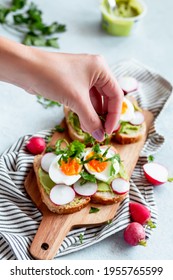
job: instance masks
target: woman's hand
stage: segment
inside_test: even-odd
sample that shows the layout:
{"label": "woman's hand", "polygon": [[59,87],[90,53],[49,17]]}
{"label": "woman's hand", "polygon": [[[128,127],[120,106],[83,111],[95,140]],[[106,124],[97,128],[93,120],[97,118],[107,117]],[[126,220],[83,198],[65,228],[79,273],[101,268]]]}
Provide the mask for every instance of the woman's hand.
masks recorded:
{"label": "woman's hand", "polygon": [[[104,59],[100,56],[95,55],[73,54],[66,54],[42,52],[35,50],[33,50],[37,58],[37,66],[35,69],[34,80],[29,91],[33,93],[38,93],[49,99],[59,102],[71,108],[79,117],[82,129],[90,134],[99,141],[103,141],[105,133],[111,134],[119,119],[123,95],[122,92]],[[98,114],[107,116],[103,128],[103,126]]]}
{"label": "woman's hand", "polygon": [[[8,40],[4,38],[0,38],[0,80],[11,83],[23,88],[27,91],[33,94],[38,94],[44,97],[61,103],[71,108],[79,117],[82,129],[90,134],[99,141],[103,141],[105,133],[110,134],[118,122],[121,110],[121,105],[123,96],[122,92],[104,59],[100,56],[84,54],[75,54],[51,53],[22,45]],[[104,128],[98,114],[106,116]]]}

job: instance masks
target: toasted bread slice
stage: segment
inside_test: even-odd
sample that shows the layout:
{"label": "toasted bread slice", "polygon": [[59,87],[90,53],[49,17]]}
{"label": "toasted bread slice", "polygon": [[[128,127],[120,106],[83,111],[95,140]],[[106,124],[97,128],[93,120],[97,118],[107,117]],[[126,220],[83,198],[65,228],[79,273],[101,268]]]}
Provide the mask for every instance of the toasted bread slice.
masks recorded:
{"label": "toasted bread slice", "polygon": [[78,134],[72,126],[70,122],[69,121],[69,114],[71,110],[66,106],[64,106],[64,110],[65,118],[68,130],[69,135],[72,140],[77,140],[83,143],[85,142],[85,138],[84,134],[80,135]]}
{"label": "toasted bread slice", "polygon": [[[145,123],[141,124],[140,128],[136,133],[130,134],[121,133],[117,131],[113,137],[111,138],[120,144],[124,145],[125,144],[129,144],[137,142],[141,139],[146,132],[146,123],[144,122]],[[127,100],[128,98],[130,102],[131,101],[134,106],[138,111],[142,112],[142,109],[140,108],[138,103],[136,99],[132,96],[126,96]]]}
{"label": "toasted bread slice", "polygon": [[[90,134],[83,131],[82,135],[81,133],[80,135],[72,126],[69,120],[69,115],[71,111],[72,113],[71,109],[66,106],[64,106],[64,110],[66,125],[67,123],[68,133],[69,135],[72,140],[77,140],[81,142],[86,144],[86,146],[90,146],[92,145],[88,140],[87,142],[88,138],[90,141],[90,136],[93,137]],[[108,137],[104,139],[106,140],[102,142],[106,142],[104,143],[109,142],[110,142],[112,135],[106,136]],[[96,139],[95,141],[97,142]],[[82,129],[81,130],[82,132]]]}
{"label": "toasted bread slice", "polygon": [[102,204],[104,205],[108,205],[118,203],[124,200],[127,195],[128,194],[119,195],[112,192],[103,192],[97,191],[91,198],[91,202],[96,203]]}
{"label": "toasted bread slice", "polygon": [[85,197],[77,195],[75,197],[73,201],[67,204],[63,205],[57,205],[53,203],[50,199],[48,194],[45,191],[40,181],[39,174],[39,169],[41,166],[41,161],[42,155],[39,155],[35,156],[33,165],[37,181],[38,188],[40,192],[43,203],[45,203],[49,210],[58,214],[70,214],[79,211],[86,206],[90,201],[90,197]]}
{"label": "toasted bread slice", "polygon": [[[117,194],[112,191],[98,191],[93,195],[91,197],[91,202],[93,203],[105,205],[115,204],[120,202],[123,201],[127,194],[128,193],[121,195]],[[113,146],[111,146],[111,150],[112,150],[116,153],[118,153],[117,149]]]}
{"label": "toasted bread slice", "polygon": [[124,145],[125,144],[129,144],[137,142],[141,139],[146,132],[146,123],[144,122],[141,126],[139,131],[135,133],[131,134],[127,135],[129,134],[127,134],[117,132],[113,137],[114,140],[119,143]]}

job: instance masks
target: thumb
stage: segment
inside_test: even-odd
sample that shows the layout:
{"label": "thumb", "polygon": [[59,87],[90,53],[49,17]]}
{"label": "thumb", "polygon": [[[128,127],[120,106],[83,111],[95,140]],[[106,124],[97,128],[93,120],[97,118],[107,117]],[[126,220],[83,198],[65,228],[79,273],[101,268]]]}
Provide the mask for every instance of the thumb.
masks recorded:
{"label": "thumb", "polygon": [[87,100],[83,99],[82,99],[80,103],[79,101],[76,105],[75,111],[77,115],[78,115],[82,130],[89,133],[90,134],[98,141],[100,141],[100,142],[104,140],[104,130],[101,121],[92,104],[89,98]]}

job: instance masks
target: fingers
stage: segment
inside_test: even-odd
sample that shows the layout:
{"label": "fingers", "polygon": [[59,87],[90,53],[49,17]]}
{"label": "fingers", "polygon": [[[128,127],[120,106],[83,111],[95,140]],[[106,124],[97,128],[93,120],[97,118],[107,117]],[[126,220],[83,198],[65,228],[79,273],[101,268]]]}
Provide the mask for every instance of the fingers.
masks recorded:
{"label": "fingers", "polygon": [[106,97],[107,107],[107,115],[105,123],[105,129],[106,133],[111,134],[118,122],[120,117],[122,107],[123,93],[115,79],[114,79],[113,83],[111,80],[104,86],[103,91]]}
{"label": "fingers", "polygon": [[82,130],[89,133],[90,134],[98,141],[100,141],[100,142],[104,140],[104,130],[100,119],[92,104],[90,100],[90,98],[82,98],[76,103],[77,107],[75,107],[75,112],[79,117],[80,122]]}
{"label": "fingers", "polygon": [[104,99],[103,106],[103,112],[106,113],[107,113],[105,124],[105,131],[107,134],[111,134],[117,124],[119,120],[122,106],[122,102],[123,98],[124,95],[115,78],[111,75],[106,78],[108,79],[106,83],[104,85],[100,80],[99,83],[102,91],[103,97],[103,101]]}
{"label": "fingers", "polygon": [[94,108],[97,113],[98,114],[102,115],[103,111],[102,113],[102,97],[101,95],[95,87],[92,87],[90,90],[90,99],[92,104]]}

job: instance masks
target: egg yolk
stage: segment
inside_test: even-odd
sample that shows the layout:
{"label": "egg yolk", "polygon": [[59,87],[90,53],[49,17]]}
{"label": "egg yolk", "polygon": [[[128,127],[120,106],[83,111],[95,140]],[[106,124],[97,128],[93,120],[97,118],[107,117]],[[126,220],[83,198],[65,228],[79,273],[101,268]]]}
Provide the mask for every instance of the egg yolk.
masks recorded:
{"label": "egg yolk", "polygon": [[[106,162],[102,162],[96,159],[91,159],[93,160],[90,160],[87,164],[88,167],[91,171],[99,173],[103,171],[107,166],[108,163]],[[88,154],[86,158],[87,159],[88,159],[94,155],[94,152],[92,152]]]}
{"label": "egg yolk", "polygon": [[127,106],[126,102],[123,101],[122,105],[122,109],[121,114],[124,114],[127,110],[128,106]]}
{"label": "egg yolk", "polygon": [[79,160],[75,158],[74,159],[70,158],[69,157],[67,162],[63,161],[61,163],[61,167],[60,167],[62,172],[66,175],[70,176],[73,175],[77,175],[81,172],[82,166],[79,162]]}

